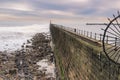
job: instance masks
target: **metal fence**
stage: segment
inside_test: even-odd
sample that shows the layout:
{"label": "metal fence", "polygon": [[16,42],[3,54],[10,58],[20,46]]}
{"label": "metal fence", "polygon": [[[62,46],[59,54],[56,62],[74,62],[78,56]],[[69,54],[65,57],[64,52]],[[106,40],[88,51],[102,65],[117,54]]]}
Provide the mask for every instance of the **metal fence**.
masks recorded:
{"label": "metal fence", "polygon": [[[75,34],[78,35],[83,36],[92,40],[95,40],[99,42],[102,42],[103,38],[103,35],[105,38],[105,43],[110,44],[111,42],[112,41],[113,42],[114,40],[114,45],[116,42],[116,37],[112,37],[109,35],[105,35],[105,37],[103,34],[97,33],[92,32],[84,30],[81,30],[77,28],[65,27],[61,25],[54,24],[54,26],[58,27],[65,30]],[[111,38],[112,40],[110,40]]]}
{"label": "metal fence", "polygon": [[[65,27],[61,25],[59,25],[59,29],[60,28],[61,28],[72,33],[86,37],[91,39],[100,41],[101,43],[103,36],[103,34],[101,34],[90,32],[85,30],[81,30],[77,28]],[[58,25],[56,25],[57,26],[58,28]]]}

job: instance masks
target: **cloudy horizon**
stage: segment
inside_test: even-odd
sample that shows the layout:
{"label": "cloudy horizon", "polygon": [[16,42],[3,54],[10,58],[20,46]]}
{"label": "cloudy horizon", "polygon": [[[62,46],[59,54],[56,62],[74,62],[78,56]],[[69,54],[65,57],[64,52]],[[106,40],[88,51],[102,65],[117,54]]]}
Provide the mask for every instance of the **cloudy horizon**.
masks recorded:
{"label": "cloudy horizon", "polygon": [[33,24],[40,24],[49,23],[51,19],[53,21],[51,22],[60,23],[79,23],[77,24],[84,22],[105,22],[107,21],[107,17],[111,17],[113,13],[116,14],[117,14],[117,12],[120,8],[119,4],[120,2],[119,0],[113,1],[115,0],[65,0],[67,1],[62,0],[58,1],[59,0],[50,0],[52,1],[44,0],[0,0],[0,26],[9,25],[16,25]]}

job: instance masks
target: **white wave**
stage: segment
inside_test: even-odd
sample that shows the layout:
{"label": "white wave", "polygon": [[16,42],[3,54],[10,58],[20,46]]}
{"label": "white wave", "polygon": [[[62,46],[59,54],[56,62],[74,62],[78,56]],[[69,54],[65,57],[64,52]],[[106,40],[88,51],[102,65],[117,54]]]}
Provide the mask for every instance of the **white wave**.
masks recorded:
{"label": "white wave", "polygon": [[45,32],[49,32],[49,25],[47,24],[42,25],[38,24],[32,24],[34,25],[21,26],[7,27],[0,27],[0,51],[6,51],[10,52],[21,48],[21,45],[27,41],[25,40],[32,38],[32,36],[36,33]]}

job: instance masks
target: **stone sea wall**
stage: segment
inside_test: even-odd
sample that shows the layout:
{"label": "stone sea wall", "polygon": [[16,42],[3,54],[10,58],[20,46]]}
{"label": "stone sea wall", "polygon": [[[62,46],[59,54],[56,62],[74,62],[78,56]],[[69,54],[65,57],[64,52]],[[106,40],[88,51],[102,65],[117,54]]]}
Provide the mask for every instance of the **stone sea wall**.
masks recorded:
{"label": "stone sea wall", "polygon": [[86,39],[83,37],[64,30],[56,25],[52,24],[50,24],[50,29],[52,37],[53,45],[54,43],[54,53],[56,60],[56,65],[58,69],[58,75],[60,79],[61,80],[120,80],[119,75],[120,74],[119,69],[120,67],[114,63],[113,63],[107,59],[105,55],[102,51],[102,47],[101,45],[97,43],[93,43],[93,41]]}

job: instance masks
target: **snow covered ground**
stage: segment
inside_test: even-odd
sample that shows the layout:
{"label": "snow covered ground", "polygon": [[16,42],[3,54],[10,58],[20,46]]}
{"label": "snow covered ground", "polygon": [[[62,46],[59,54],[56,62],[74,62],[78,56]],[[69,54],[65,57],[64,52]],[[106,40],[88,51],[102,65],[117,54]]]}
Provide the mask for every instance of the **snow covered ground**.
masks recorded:
{"label": "snow covered ground", "polygon": [[27,41],[25,40],[32,38],[32,36],[36,33],[45,32],[49,32],[49,24],[40,25],[38,24],[32,24],[34,25],[21,26],[7,27],[0,27],[0,51],[5,51],[10,52],[21,48],[21,45]]}

